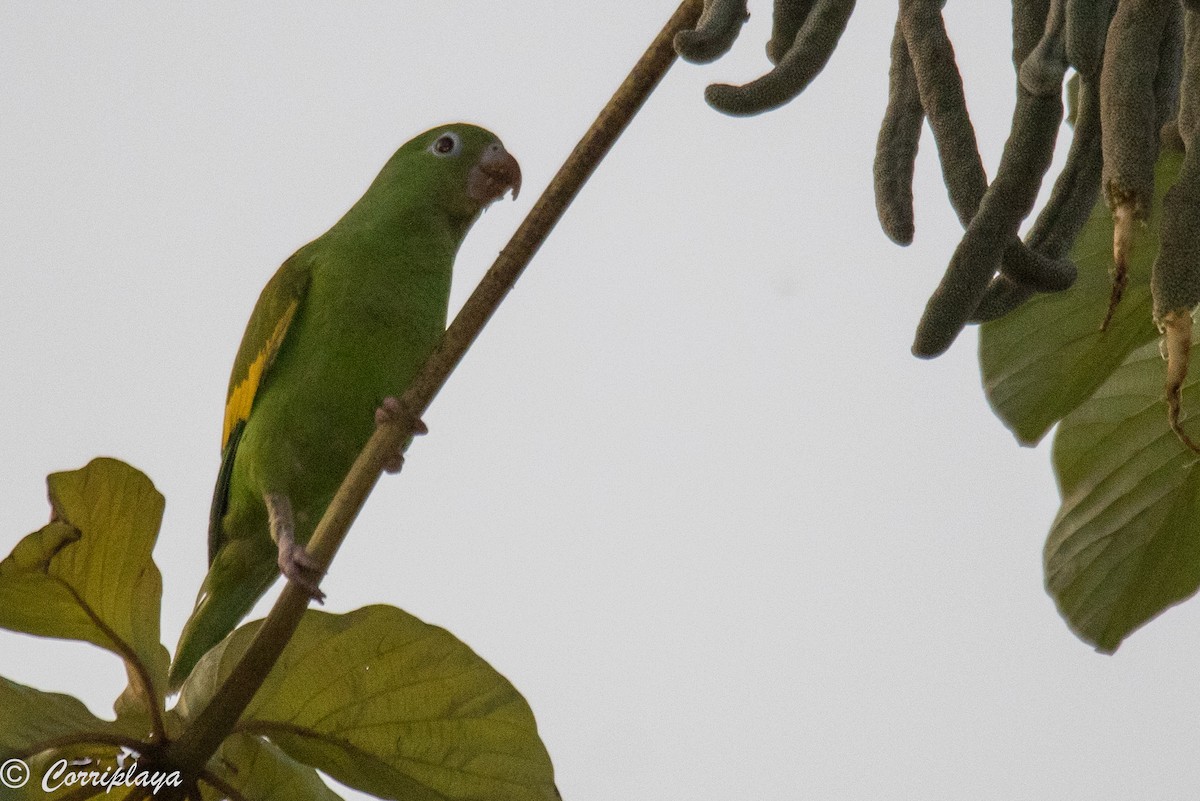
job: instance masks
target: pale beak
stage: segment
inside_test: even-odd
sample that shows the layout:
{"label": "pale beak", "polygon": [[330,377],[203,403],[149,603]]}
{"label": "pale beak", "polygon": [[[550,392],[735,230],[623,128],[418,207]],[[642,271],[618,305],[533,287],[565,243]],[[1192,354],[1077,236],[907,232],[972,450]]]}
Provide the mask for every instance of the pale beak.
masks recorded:
{"label": "pale beak", "polygon": [[511,188],[513,199],[517,198],[521,184],[521,172],[518,163],[499,142],[494,142],[486,148],[479,160],[469,171],[467,185],[467,193],[470,198],[483,205],[487,205],[503,196]]}

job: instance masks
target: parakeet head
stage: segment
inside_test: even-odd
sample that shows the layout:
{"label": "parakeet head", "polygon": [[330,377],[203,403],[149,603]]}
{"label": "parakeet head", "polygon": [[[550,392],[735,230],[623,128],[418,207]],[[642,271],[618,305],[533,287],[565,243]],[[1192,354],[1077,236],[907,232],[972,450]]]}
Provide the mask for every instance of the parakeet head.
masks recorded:
{"label": "parakeet head", "polygon": [[456,123],[437,127],[419,135],[401,147],[385,166],[360,203],[402,209],[437,209],[457,221],[468,224],[488,205],[511,189],[514,199],[519,192],[521,177],[519,165],[493,133],[472,124]]}

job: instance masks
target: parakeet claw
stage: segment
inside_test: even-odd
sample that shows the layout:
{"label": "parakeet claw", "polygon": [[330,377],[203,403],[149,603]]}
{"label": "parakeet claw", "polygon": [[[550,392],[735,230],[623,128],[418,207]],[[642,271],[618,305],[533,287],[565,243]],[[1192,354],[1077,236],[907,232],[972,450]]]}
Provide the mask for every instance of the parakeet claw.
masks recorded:
{"label": "parakeet claw", "polygon": [[319,566],[312,556],[290,536],[279,539],[277,563],[281,572],[285,577],[307,593],[311,598],[319,603],[324,603],[325,593],[319,588],[318,583],[322,574]]}
{"label": "parakeet claw", "polygon": [[[381,425],[393,421],[400,413],[402,406],[400,400],[394,396],[388,396],[383,399],[380,406],[376,409],[375,416],[376,425]],[[428,433],[428,427],[418,418],[414,424],[413,435],[423,435]]]}
{"label": "parakeet claw", "polygon": [[277,564],[281,573],[320,604],[324,602],[325,594],[318,586],[322,573],[320,565],[294,538],[294,523],[291,504],[287,496],[277,493],[267,493],[264,497],[272,535],[277,544]]}
{"label": "parakeet claw", "polygon": [[[375,416],[376,425],[381,425],[393,421],[400,413],[402,407],[399,399],[393,396],[388,396],[383,399],[380,406],[376,409]],[[404,465],[403,444],[398,452],[387,458],[383,464],[383,470],[391,475],[400,472]],[[427,434],[429,428],[418,418],[414,423],[412,434],[415,436]]]}

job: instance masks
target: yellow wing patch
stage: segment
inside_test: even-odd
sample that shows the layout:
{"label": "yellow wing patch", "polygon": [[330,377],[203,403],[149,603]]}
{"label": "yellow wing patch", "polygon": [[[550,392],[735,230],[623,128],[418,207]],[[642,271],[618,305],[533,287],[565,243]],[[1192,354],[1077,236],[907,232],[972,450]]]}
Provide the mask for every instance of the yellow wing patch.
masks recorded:
{"label": "yellow wing patch", "polygon": [[247,419],[263,376],[276,356],[300,303],[297,298],[289,304],[275,326],[265,345],[248,367],[247,375],[230,391],[225,408],[221,448],[224,449],[234,428],[238,423]]}

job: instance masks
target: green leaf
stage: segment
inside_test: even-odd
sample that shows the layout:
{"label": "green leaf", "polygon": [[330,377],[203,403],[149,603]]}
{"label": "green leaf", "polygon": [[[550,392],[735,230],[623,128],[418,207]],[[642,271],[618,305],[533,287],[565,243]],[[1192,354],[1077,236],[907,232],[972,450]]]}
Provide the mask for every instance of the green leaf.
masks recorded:
{"label": "green leaf", "polygon": [[133,688],[117,706],[123,715],[148,717],[151,705],[163,708],[169,654],[159,641],[161,576],[151,557],[163,512],[164,500],[144,474],[115,459],[96,459],[80,470],[53,474],[47,480],[55,520],[22,540],[0,565],[0,627],[34,635],[89,641],[124,658]]}
{"label": "green leaf", "polygon": [[[114,768],[123,743],[132,739],[127,729],[118,722],[105,721],[95,717],[79,700],[67,695],[44,692],[0,677],[0,763],[19,758],[25,762],[25,784],[19,788],[0,785],[0,799],[16,801],[44,801],[68,797],[79,789],[59,782],[49,792],[43,791],[42,778],[57,761],[64,760],[80,766],[88,759],[88,769]],[[127,793],[115,790],[103,797],[117,799],[125,797]],[[2,778],[12,781],[17,774],[6,774]],[[10,765],[8,770],[21,770],[20,766]]]}
{"label": "green leaf", "polygon": [[[76,744],[42,753],[27,761],[33,777],[16,798],[20,801],[68,801],[73,798],[79,798],[81,776],[94,772],[101,776],[107,775],[111,777],[121,766],[123,758],[120,747]],[[107,801],[121,801],[130,797],[134,789],[119,783],[110,790],[103,785],[95,798]],[[48,776],[49,793],[45,791],[42,780]]]}
{"label": "green leaf", "polygon": [[0,762],[16,756],[27,756],[45,750],[48,744],[66,737],[75,737],[89,733],[106,738],[120,733],[115,724],[95,717],[82,702],[72,696],[41,691],[0,677]]}
{"label": "green leaf", "polygon": [[[293,758],[313,766],[345,784],[381,797],[413,801],[557,801],[552,766],[527,703],[510,683],[451,634],[390,606],[371,606],[340,616],[310,610],[237,727],[240,732],[262,735]],[[240,628],[201,660],[183,687],[178,708],[187,719],[195,716],[233,669],[261,624],[257,621]]]}
{"label": "green leaf", "polygon": [[[291,758],[272,744],[252,735],[234,734],[223,743],[216,759],[210,763],[219,779],[234,789],[248,801],[342,801],[340,797],[325,784],[314,769]],[[207,799],[222,799],[226,796],[210,785],[202,788]]]}
{"label": "green leaf", "polygon": [[1079,269],[1079,278],[1071,290],[1040,295],[1004,317],[980,326],[980,365],[985,392],[996,414],[1023,444],[1037,443],[1054,424],[1088,398],[1132,350],[1156,338],[1156,331],[1151,319],[1149,280],[1151,266],[1158,249],[1158,220],[1163,196],[1178,174],[1183,154],[1164,151],[1156,166],[1156,193],[1149,223],[1138,232],[1129,266],[1129,281],[1124,297],[1106,333],[1098,329],[1108,307],[1111,285],[1113,220],[1105,203],[1099,202],[1077,240],[1071,254]]}
{"label": "green leaf", "polygon": [[[1046,584],[1066,621],[1081,638],[1105,652],[1113,652],[1130,633],[1162,611],[1194,594],[1200,585],[1200,461],[1168,427],[1163,388],[1165,366],[1155,342],[1135,350],[1094,394],[1061,422],[1054,442],[1053,459],[1063,501],[1045,547]],[[1193,368],[1183,394],[1184,410],[1200,411],[1200,331],[1190,355]]]}

